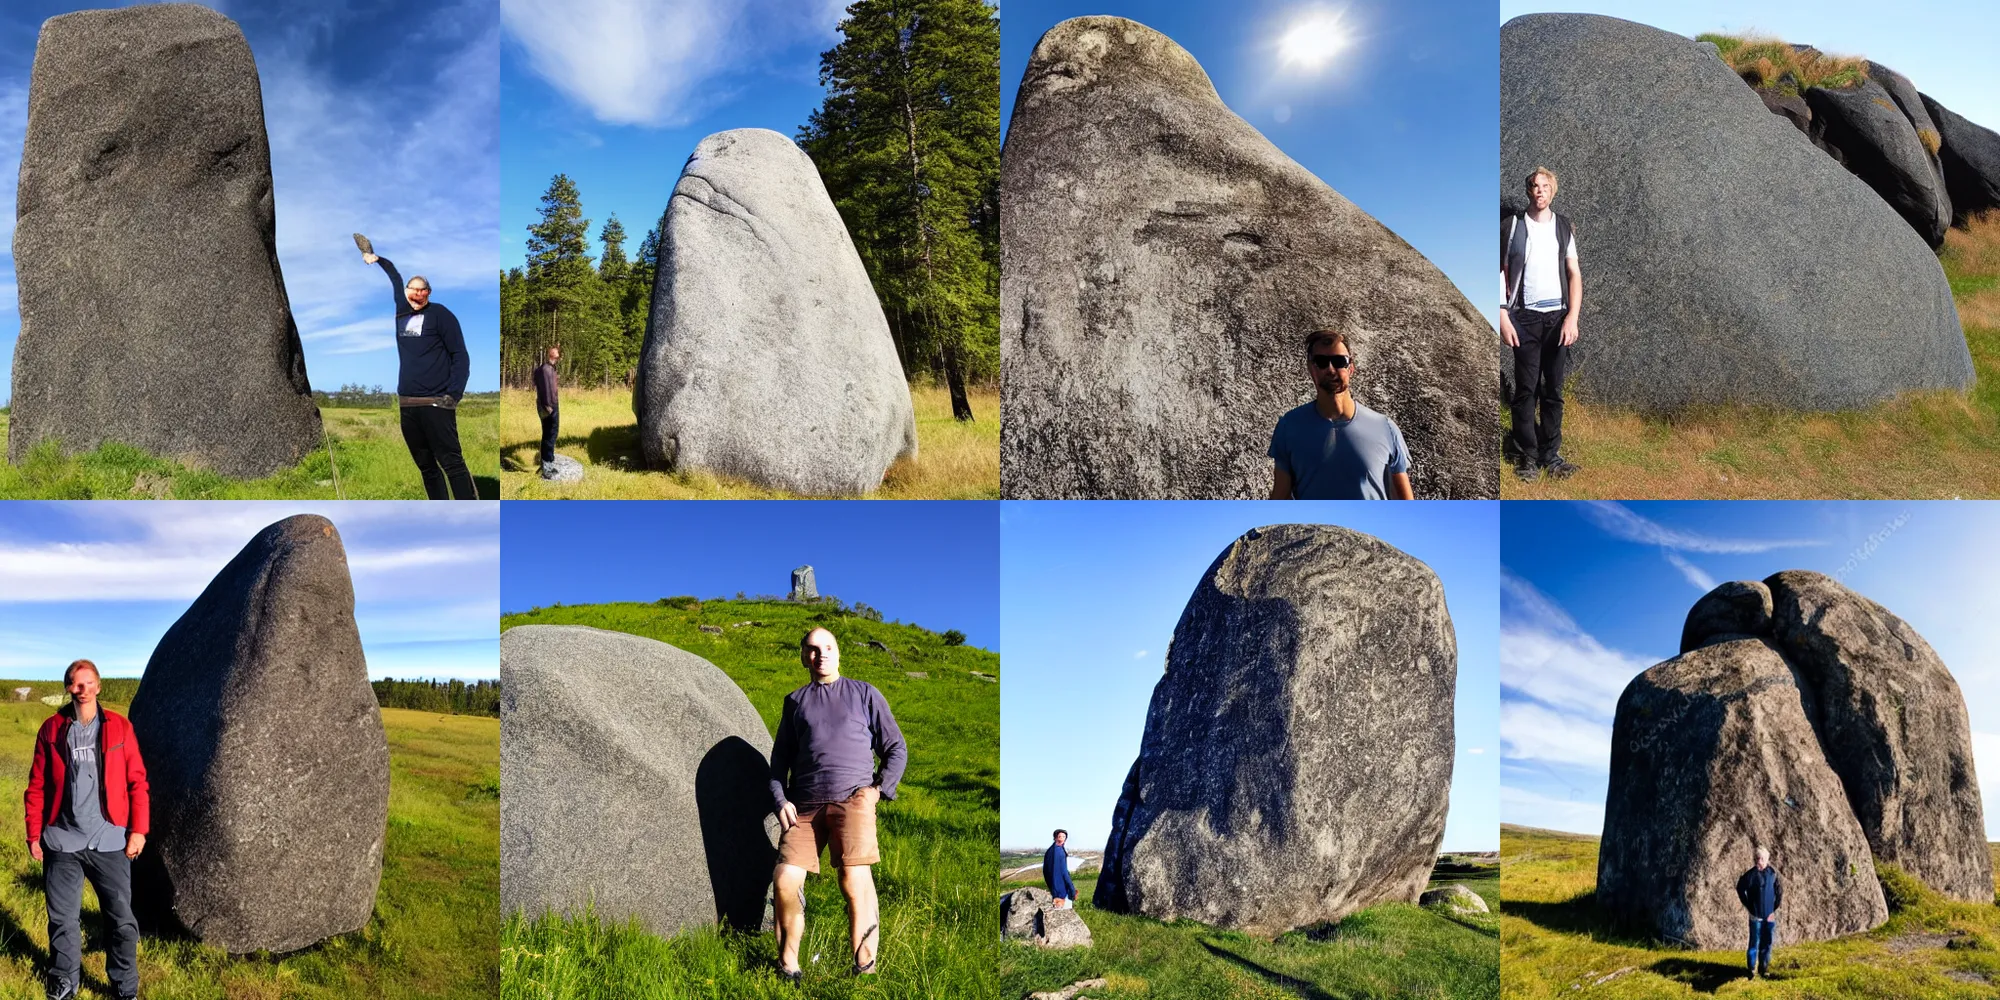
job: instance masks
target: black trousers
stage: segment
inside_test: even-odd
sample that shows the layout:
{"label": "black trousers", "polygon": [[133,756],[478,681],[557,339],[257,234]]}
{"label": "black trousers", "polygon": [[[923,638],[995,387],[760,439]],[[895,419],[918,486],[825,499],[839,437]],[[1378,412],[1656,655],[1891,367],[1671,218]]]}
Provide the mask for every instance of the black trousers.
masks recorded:
{"label": "black trousers", "polygon": [[540,462],[544,467],[553,462],[555,444],[558,432],[559,420],[559,410],[552,410],[540,415],[542,434],[540,448]]}
{"label": "black trousers", "polygon": [[404,439],[423,481],[427,497],[434,500],[477,500],[476,490],[462,455],[457,433],[455,409],[440,406],[426,405],[401,407],[401,427]]}
{"label": "black trousers", "polygon": [[1561,344],[1561,329],[1568,310],[1541,312],[1517,308],[1509,313],[1519,344],[1513,348],[1514,388],[1510,406],[1515,444],[1521,460],[1546,465],[1559,455],[1563,406],[1562,387],[1569,361],[1569,349]]}
{"label": "black trousers", "polygon": [[86,877],[97,893],[107,938],[106,976],[118,996],[136,996],[139,986],[135,955],[140,935],[132,907],[131,862],[122,851],[93,851],[63,852],[44,849],[44,876],[52,975],[71,984],[80,984],[82,943],[81,912],[82,889]]}

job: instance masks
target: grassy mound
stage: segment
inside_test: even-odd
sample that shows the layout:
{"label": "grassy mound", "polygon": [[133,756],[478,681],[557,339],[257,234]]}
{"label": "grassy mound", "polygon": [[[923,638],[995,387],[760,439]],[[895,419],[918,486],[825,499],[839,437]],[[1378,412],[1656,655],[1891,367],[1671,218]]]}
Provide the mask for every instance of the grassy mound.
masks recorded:
{"label": "grassy mound", "polygon": [[1810,88],[1842,89],[1860,86],[1868,80],[1868,60],[1861,58],[1828,55],[1812,48],[1799,49],[1781,40],[1762,36],[1703,33],[1696,40],[1714,43],[1723,60],[1751,86],[1797,95]]}
{"label": "grassy mound", "polygon": [[[16,466],[0,462],[0,499],[333,499],[337,494],[348,499],[425,499],[424,488],[401,435],[398,408],[322,407],[325,432],[333,447],[333,458],[322,444],[296,466],[260,480],[238,480],[157,457],[129,445],[109,443],[87,453],[65,456],[54,442],[43,441]],[[499,395],[467,396],[458,412],[461,449],[482,499],[498,499]],[[7,414],[0,410],[0,456],[6,453]]]}
{"label": "grassy mound", "polygon": [[[498,989],[498,720],[385,710],[382,714],[391,752],[391,796],[384,870],[373,917],[364,929],[282,957],[264,954],[234,957],[186,938],[145,937],[138,948],[142,995],[153,1000],[347,1000],[351,998],[491,998]],[[46,910],[41,890],[41,865],[28,857],[25,841],[15,835],[0,846],[0,996],[41,997],[39,977],[47,962]],[[53,709],[32,699],[0,704],[0,801],[20,802],[36,730]],[[95,893],[85,889],[84,999],[109,998]],[[61,691],[55,682],[0,681],[0,692],[28,685],[38,696]],[[122,713],[127,705],[106,700],[105,705]]]}
{"label": "grassy mound", "polygon": [[1501,879],[1502,977],[1509,1000],[1543,998],[1672,998],[1714,993],[1746,998],[1813,998],[1817,1000],[1951,1000],[1994,997],[2000,977],[2000,906],[1948,901],[1891,865],[1877,865],[1891,904],[1891,918],[1881,928],[1831,941],[1777,946],[1769,980],[1747,979],[1744,951],[1696,952],[1634,937],[1609,927],[1593,905],[1599,838],[1503,825]]}
{"label": "grassy mound", "polygon": [[[669,472],[644,468],[639,456],[638,432],[628,389],[563,389],[562,416],[556,450],[583,463],[586,475],[580,484],[545,484],[538,476],[540,425],[532,390],[503,390],[501,435],[504,441],[501,480],[505,499],[595,498],[600,499],[770,499],[794,497],[787,492],[701,471]],[[969,396],[976,419],[968,424],[952,419],[949,392],[941,387],[912,386],[919,441],[919,456],[892,465],[881,487],[866,496],[879,499],[997,499],[1000,495],[999,452],[999,397],[997,389],[973,389]]]}
{"label": "grassy mound", "polygon": [[[503,997],[539,1000],[690,1000],[694,999],[994,997],[994,946],[999,930],[993,867],[998,835],[999,656],[914,625],[875,621],[830,603],[798,604],[782,601],[666,598],[658,602],[553,607],[503,616],[502,629],[525,624],[584,625],[658,639],[706,658],[734,679],[773,730],[785,695],[808,681],[798,657],[798,639],[815,624],[830,628],[840,641],[842,674],[866,681],[883,692],[909,745],[910,761],[896,801],[882,804],[878,819],[883,862],[873,868],[883,910],[879,974],[867,980],[851,977],[846,907],[830,871],[807,878],[807,933],[800,952],[806,978],[798,988],[777,979],[775,937],[705,929],[662,940],[630,922],[510,915],[502,940]],[[723,629],[721,634],[701,632],[702,624]],[[632,872],[631,877],[660,877],[660,873]]]}
{"label": "grassy mound", "polygon": [[[1968,230],[1948,229],[1940,260],[1949,279],[1978,379],[1969,392],[1911,392],[1864,409],[1818,413],[1735,406],[1694,407],[1669,415],[1645,415],[1576,398],[1572,382],[1564,412],[1564,453],[1585,470],[1569,480],[1523,484],[1503,466],[1502,499],[1649,498],[1722,499],[1824,499],[2000,497],[2000,330],[2000,213],[1975,220]],[[1512,427],[1506,407],[1502,407],[1503,426]],[[1885,345],[1894,343],[1893,331],[1885,331]],[[1585,325],[1582,337],[1598,335]]]}
{"label": "grassy mound", "polygon": [[[1496,913],[1459,917],[1442,908],[1391,903],[1367,908],[1331,926],[1290,932],[1273,941],[1188,921],[1165,922],[1099,910],[1091,904],[1098,873],[1088,870],[1077,875],[1078,910],[1093,934],[1090,948],[1047,951],[1016,941],[1002,943],[1000,997],[1021,997],[1032,991],[1055,990],[1081,979],[1105,977],[1108,987],[1088,994],[1104,1000],[1252,1000],[1400,998],[1495,998],[1500,995],[1497,869],[1432,877],[1432,888],[1459,882],[1480,895]],[[1007,881],[1002,889],[1041,884],[1038,870]]]}

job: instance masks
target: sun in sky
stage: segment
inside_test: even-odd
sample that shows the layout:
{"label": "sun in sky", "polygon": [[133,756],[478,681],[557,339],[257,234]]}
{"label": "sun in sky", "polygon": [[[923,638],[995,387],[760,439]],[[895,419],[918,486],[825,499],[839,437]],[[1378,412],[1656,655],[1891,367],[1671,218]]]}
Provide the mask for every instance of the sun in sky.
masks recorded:
{"label": "sun in sky", "polygon": [[1354,41],[1354,32],[1346,20],[1344,9],[1313,8],[1301,12],[1292,19],[1279,40],[1278,46],[1280,61],[1284,66],[1311,72],[1321,71],[1337,56],[1351,47]]}

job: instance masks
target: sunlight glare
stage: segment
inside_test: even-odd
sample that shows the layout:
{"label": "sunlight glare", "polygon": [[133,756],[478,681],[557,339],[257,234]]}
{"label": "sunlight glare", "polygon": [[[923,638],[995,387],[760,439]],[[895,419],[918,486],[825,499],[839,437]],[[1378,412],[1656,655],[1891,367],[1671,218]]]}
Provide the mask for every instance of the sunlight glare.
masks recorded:
{"label": "sunlight glare", "polygon": [[1279,56],[1284,64],[1313,72],[1323,69],[1332,58],[1350,45],[1353,38],[1339,11],[1315,10],[1302,15],[1283,35],[1279,43]]}

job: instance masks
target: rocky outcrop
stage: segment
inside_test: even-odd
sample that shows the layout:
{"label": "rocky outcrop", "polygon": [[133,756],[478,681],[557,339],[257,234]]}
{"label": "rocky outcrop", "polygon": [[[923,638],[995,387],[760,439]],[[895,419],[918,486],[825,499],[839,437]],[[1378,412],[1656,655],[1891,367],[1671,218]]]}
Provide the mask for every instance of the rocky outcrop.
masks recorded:
{"label": "rocky outcrop", "polygon": [[292,466],[321,443],[322,432],[276,252],[272,178],[258,74],[249,47],[234,21],[194,4],[161,4],[64,14],[42,24],[29,89],[27,134],[22,148],[13,250],[21,321],[13,362],[8,459],[17,463],[46,439],[73,453],[116,441],[230,476],[261,477]]}
{"label": "rocky outcrop", "polygon": [[1251,530],[1213,562],[1181,615],[1150,705],[1142,745],[1118,802],[1094,900],[1098,908],[1170,920],[1182,918],[1267,935],[1344,916],[1377,901],[1415,902],[1427,885],[1445,821],[1452,756],[1456,646],[1442,586],[1426,565],[1371,536],[1327,525],[1283,525]]}
{"label": "rocky outcrop", "polygon": [[1074,907],[1057,907],[1050,893],[1042,889],[1027,887],[1008,892],[1001,900],[1003,938],[1027,941],[1041,948],[1060,949],[1092,946],[1092,939],[1089,930]]}
{"label": "rocky outcrop", "polygon": [[1061,22],[1043,35],[1029,60],[1009,127],[1002,164],[1002,472],[1004,493],[1013,498],[1248,498],[1268,495],[1272,472],[1266,449],[1279,416],[1311,398],[1303,338],[1322,327],[1345,333],[1356,360],[1355,399],[1395,420],[1410,450],[1412,486],[1420,499],[1497,496],[1498,415],[1488,395],[1496,380],[1495,333],[1489,321],[1419,252],[1288,157],[1223,104],[1195,58],[1164,35],[1122,17],[1082,17]]}
{"label": "rocky outcrop", "polygon": [[341,541],[332,523],[316,515],[296,515],[267,527],[224,567],[161,639],[147,666],[129,714],[150,775],[153,832],[135,867],[135,902],[161,923],[177,923],[204,943],[232,953],[293,951],[368,924],[382,871],[390,786],[388,748],[355,621],[353,589]]}
{"label": "rocky outcrop", "polygon": [[1964,227],[1975,216],[2000,206],[2000,134],[1967,120],[1926,95],[1919,95],[1924,107],[1938,128],[1941,139],[1940,159],[1953,209],[1953,225]]}
{"label": "rocky outcrop", "polygon": [[1952,214],[1942,171],[1935,154],[1936,131],[1930,128],[1932,146],[1926,146],[1915,124],[1877,79],[1869,79],[1852,88],[1808,88],[1803,96],[1813,112],[1809,131],[1815,141],[1832,148],[1839,161],[1872,189],[1934,249],[1942,245]]}
{"label": "rocky outcrop", "polygon": [[666,210],[651,311],[634,397],[642,455],[651,464],[735,476],[766,486],[815,495],[862,494],[878,487],[892,462],[917,450],[913,407],[901,365],[875,290],[812,161],[790,139],[767,129],[736,129],[703,138],[687,161]]}
{"label": "rocky outcrop", "polygon": [[1419,903],[1425,906],[1440,904],[1457,914],[1488,913],[1490,909],[1483,898],[1461,884],[1454,884],[1425,892],[1420,896]]}
{"label": "rocky outcrop", "polygon": [[1888,918],[1887,905],[1873,867],[1877,860],[1892,862],[1949,897],[1982,902],[1991,898],[1992,881],[1965,706],[1954,680],[1921,637],[1891,613],[1821,574],[1791,570],[1763,580],[1723,584],[1695,605],[1684,628],[1681,655],[1636,677],[1618,700],[1597,889],[1598,904],[1616,919],[1700,948],[1739,948],[1744,917],[1733,887],[1760,845],[1769,848],[1785,883],[1781,941],[1821,940],[1872,928]]}
{"label": "rocky outcrop", "polygon": [[754,931],[765,923],[770,879],[776,856],[776,822],[768,783],[771,737],[748,699],[721,669],[699,657],[658,641],[585,627],[535,625],[510,628],[501,637],[502,706],[501,901],[503,913],[580,915],[588,908],[612,923],[635,919],[657,935],[718,923]]}
{"label": "rocky outcrop", "polygon": [[1511,19],[1501,30],[1501,195],[1516,196],[1531,169],[1547,165],[1562,178],[1554,209],[1573,219],[1586,287],[1580,338],[1571,350],[1579,396],[1655,413],[1695,404],[1736,402],[1810,411],[1863,406],[1907,389],[1964,389],[1974,374],[1947,280],[1929,246],[1878,195],[1771,113],[1708,46],[1644,25],[1596,15],[1534,14]]}

